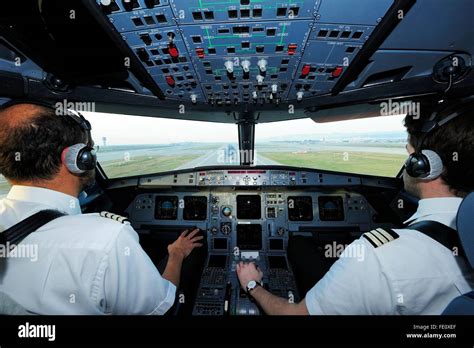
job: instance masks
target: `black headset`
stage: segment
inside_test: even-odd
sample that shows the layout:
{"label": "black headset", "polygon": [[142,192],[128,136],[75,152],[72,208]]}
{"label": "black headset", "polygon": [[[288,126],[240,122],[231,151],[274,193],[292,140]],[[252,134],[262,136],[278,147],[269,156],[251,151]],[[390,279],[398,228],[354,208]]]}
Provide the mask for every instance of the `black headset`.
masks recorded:
{"label": "black headset", "polygon": [[[464,106],[456,111],[450,113],[445,117],[439,116],[445,113],[447,108],[442,108],[438,111],[433,112],[428,120],[422,126],[421,131],[423,134],[421,139],[414,153],[409,156],[405,163],[405,169],[408,175],[412,177],[424,180],[433,180],[441,176],[444,170],[444,166],[441,157],[436,152],[429,149],[423,149],[424,143],[428,135],[441,127],[445,124],[457,117],[466,113],[474,108],[473,98],[468,98],[468,100],[460,101],[469,104]],[[450,103],[451,107],[454,104]]]}
{"label": "black headset", "polygon": [[97,164],[97,155],[93,145],[93,141],[91,135],[91,130],[92,128],[90,122],[79,112],[72,110],[67,110],[66,115],[80,126],[80,128],[87,134],[87,144],[81,143],[75,144],[66,148],[62,152],[61,159],[71,173],[80,174],[93,170]]}
{"label": "black headset", "polygon": [[[62,112],[60,116],[66,116],[68,120],[71,120],[78,125],[87,136],[87,140],[86,144],[80,143],[67,147],[62,151],[61,158],[62,161],[70,172],[74,174],[82,174],[95,168],[97,164],[97,156],[93,144],[91,133],[92,128],[90,123],[81,113],[74,110],[67,109]],[[1,106],[2,110],[15,105],[24,104],[31,104],[45,107],[51,109],[56,113],[56,108],[51,104],[35,100],[13,100],[6,103]]]}

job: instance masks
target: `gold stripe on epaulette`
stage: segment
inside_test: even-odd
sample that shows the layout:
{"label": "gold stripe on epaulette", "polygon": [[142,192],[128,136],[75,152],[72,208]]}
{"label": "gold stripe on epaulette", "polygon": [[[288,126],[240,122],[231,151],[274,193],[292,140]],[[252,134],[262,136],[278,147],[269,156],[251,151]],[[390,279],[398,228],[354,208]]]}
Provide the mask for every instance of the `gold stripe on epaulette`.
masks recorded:
{"label": "gold stripe on epaulette", "polygon": [[383,243],[375,237],[372,233],[373,232],[368,232],[364,234],[365,237],[371,241],[375,248],[380,246],[384,244]]}
{"label": "gold stripe on epaulette", "polygon": [[394,239],[388,232],[381,228],[377,228],[376,230],[384,236],[389,242],[394,240]]}

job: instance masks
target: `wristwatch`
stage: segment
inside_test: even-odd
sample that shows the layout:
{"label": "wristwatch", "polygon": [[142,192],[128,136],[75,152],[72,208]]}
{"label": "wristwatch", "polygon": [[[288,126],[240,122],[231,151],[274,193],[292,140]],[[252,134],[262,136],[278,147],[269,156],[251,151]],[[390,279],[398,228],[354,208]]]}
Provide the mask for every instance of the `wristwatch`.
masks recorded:
{"label": "wristwatch", "polygon": [[257,287],[262,285],[261,284],[254,280],[250,280],[252,281],[249,281],[246,287],[247,294],[251,294],[249,293]]}

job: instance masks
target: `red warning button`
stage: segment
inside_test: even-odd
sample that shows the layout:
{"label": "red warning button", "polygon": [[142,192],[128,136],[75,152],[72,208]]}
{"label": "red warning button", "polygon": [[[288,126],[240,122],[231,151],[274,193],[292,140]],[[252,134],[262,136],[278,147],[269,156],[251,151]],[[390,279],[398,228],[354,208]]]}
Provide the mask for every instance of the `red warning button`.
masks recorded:
{"label": "red warning button", "polygon": [[196,48],[196,54],[197,54],[200,59],[201,57],[201,59],[205,57],[205,52],[203,48]]}
{"label": "red warning button", "polygon": [[305,64],[302,69],[301,74],[302,77],[307,77],[309,74],[311,69],[311,65],[307,64]]}
{"label": "red warning button", "polygon": [[298,44],[289,44],[288,47],[288,54],[290,55],[294,55],[296,53],[297,45]]}
{"label": "red warning button", "polygon": [[339,66],[335,68],[332,72],[332,77],[336,78],[338,77],[342,74],[343,70],[343,68]]}
{"label": "red warning button", "polygon": [[174,76],[166,76],[166,80],[167,84],[171,87],[174,87],[175,85],[175,81],[173,77]]}
{"label": "red warning button", "polygon": [[177,48],[173,44],[169,44],[169,55],[173,58],[178,58],[179,56],[179,52]]}

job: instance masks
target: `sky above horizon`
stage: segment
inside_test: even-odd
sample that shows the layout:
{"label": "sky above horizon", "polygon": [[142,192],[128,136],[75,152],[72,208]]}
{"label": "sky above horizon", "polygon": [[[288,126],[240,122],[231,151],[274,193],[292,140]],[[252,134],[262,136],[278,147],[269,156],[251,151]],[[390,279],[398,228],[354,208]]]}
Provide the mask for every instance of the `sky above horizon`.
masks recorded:
{"label": "sky above horizon", "polygon": [[[84,116],[92,123],[92,136],[98,144],[102,144],[102,138],[107,137],[107,145],[168,144],[186,142],[237,142],[238,136],[237,126],[233,124],[228,124],[194,121],[111,114],[83,112]],[[292,137],[296,135],[321,134],[346,134],[372,132],[376,133],[381,132],[405,131],[403,124],[403,115],[395,116],[380,117],[327,123],[316,123],[310,119],[303,119],[261,124],[256,125],[256,141],[261,141],[279,139],[283,140],[287,137]]]}

